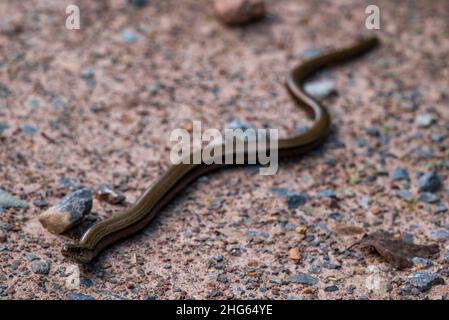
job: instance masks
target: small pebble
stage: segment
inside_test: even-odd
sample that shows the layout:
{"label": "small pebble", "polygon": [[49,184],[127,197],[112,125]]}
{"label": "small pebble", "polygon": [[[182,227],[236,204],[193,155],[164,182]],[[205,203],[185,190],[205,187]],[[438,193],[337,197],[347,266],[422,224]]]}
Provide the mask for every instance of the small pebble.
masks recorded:
{"label": "small pebble", "polygon": [[392,181],[409,180],[409,176],[407,171],[405,169],[401,168],[396,168],[392,171],[391,175],[391,179]]}
{"label": "small pebble", "polygon": [[7,237],[6,233],[2,230],[0,228],[0,243],[3,243],[7,241]]}
{"label": "small pebble", "polygon": [[332,286],[328,286],[324,288],[324,291],[327,292],[334,292],[339,290],[339,288],[335,285],[330,285]]}
{"label": "small pebble", "polygon": [[416,288],[422,292],[429,290],[432,286],[438,285],[440,284],[444,284],[444,279],[439,276],[433,273],[426,271],[419,271],[412,273],[409,277],[412,285]]}
{"label": "small pebble", "polygon": [[433,123],[435,119],[434,119],[433,115],[429,114],[420,114],[416,116],[415,121],[416,125],[421,128],[429,128]]}
{"label": "small pebble", "polygon": [[410,201],[414,198],[413,197],[412,193],[408,190],[393,190],[393,195],[398,198]]}
{"label": "small pebble", "polygon": [[369,136],[378,137],[380,136],[380,133],[378,129],[374,127],[369,127],[365,129],[365,131]]}
{"label": "small pebble", "polygon": [[21,130],[26,134],[31,136],[35,135],[35,134],[37,131],[38,130],[34,127],[30,125],[23,125],[22,127],[21,125]]}
{"label": "small pebble", "polygon": [[434,203],[439,202],[439,200],[438,196],[432,193],[428,192],[421,192],[419,195],[418,200],[425,203]]}
{"label": "small pebble", "polygon": [[34,202],[33,200],[33,205],[39,208],[44,208],[48,207],[49,204],[48,203],[46,200],[35,200]]}
{"label": "small pebble", "polygon": [[414,257],[412,260],[413,263],[415,267],[418,267],[426,269],[430,268],[433,264],[432,261],[429,260],[424,258],[418,257]]}
{"label": "small pebble", "polygon": [[435,214],[439,214],[447,212],[447,208],[445,206],[441,205],[439,207],[438,205],[435,209]]}
{"label": "small pebble", "polygon": [[441,142],[444,138],[443,136],[437,133],[432,133],[431,135],[431,139],[432,141],[437,143]]}
{"label": "small pebble", "polygon": [[76,293],[70,292],[65,295],[65,300],[95,300],[92,296],[80,293]]}
{"label": "small pebble", "polygon": [[334,82],[329,80],[321,80],[323,81],[318,81],[307,83],[304,85],[304,89],[306,93],[318,99],[323,99],[329,96],[333,93],[335,92]]}
{"label": "small pebble", "polygon": [[223,23],[227,25],[243,25],[248,23],[262,18],[265,14],[265,6],[263,0],[215,0],[213,5],[215,14],[218,19]]}
{"label": "small pebble", "polygon": [[309,59],[309,58],[313,58],[318,56],[322,53],[321,52],[319,49],[313,48],[307,48],[303,53],[303,57]]}
{"label": "small pebble", "polygon": [[47,262],[40,260],[33,260],[31,264],[32,271],[37,274],[40,274],[45,275],[49,273],[50,268],[50,264]]}
{"label": "small pebble", "polygon": [[128,29],[123,31],[120,33],[120,38],[121,42],[128,44],[130,44],[134,43],[138,41],[138,35],[132,30]]}
{"label": "small pebble", "polygon": [[287,204],[288,209],[291,210],[296,209],[296,208],[305,204],[307,200],[307,196],[305,194],[299,193],[288,193],[286,197],[285,196],[285,200]]}
{"label": "small pebble", "polygon": [[435,171],[434,171],[427,173],[423,174],[418,178],[417,183],[418,190],[421,192],[424,191],[433,192],[437,191],[440,187],[441,185],[441,181],[439,177]]}
{"label": "small pebble", "polygon": [[81,77],[84,79],[92,79],[94,77],[94,73],[92,69],[90,68],[84,68],[81,73]]}
{"label": "small pebble", "polygon": [[240,130],[245,131],[252,128],[250,125],[244,122],[237,118],[233,118],[231,122],[228,123],[227,128],[235,130],[238,129],[242,129]]}
{"label": "small pebble", "polygon": [[122,194],[114,190],[106,185],[102,184],[97,189],[95,193],[96,198],[100,199],[99,200],[107,202],[114,205],[123,203],[125,201],[126,197]]}
{"label": "small pebble", "polygon": [[417,105],[415,103],[411,102],[410,102],[405,101],[400,103],[400,108],[405,111],[410,112],[415,111],[417,109]]}
{"label": "small pebble", "polygon": [[325,190],[320,191],[317,193],[317,197],[320,198],[336,198],[336,194],[334,190],[329,189],[325,189]]}
{"label": "small pebble", "polygon": [[84,216],[89,213],[92,207],[92,195],[90,189],[84,188],[70,193],[61,199],[58,203],[39,215],[38,219],[45,229],[53,233],[59,234],[69,229],[81,221]]}
{"label": "small pebble", "polygon": [[291,275],[289,276],[287,280],[288,282],[293,283],[298,283],[311,286],[317,284],[319,281],[319,279],[315,277],[302,273],[297,273],[299,274]]}
{"label": "small pebble", "polygon": [[131,5],[133,5],[137,7],[142,7],[146,5],[148,1],[146,0],[128,0],[128,3]]}
{"label": "small pebble", "polygon": [[28,203],[27,205],[26,201],[22,200],[11,195],[5,191],[1,189],[0,190],[0,209],[2,208],[6,209],[11,208],[28,208]]}
{"label": "small pebble", "polygon": [[357,200],[358,203],[360,207],[364,208],[368,208],[369,207],[369,203],[370,201],[369,197],[364,196],[364,197],[361,198]]}

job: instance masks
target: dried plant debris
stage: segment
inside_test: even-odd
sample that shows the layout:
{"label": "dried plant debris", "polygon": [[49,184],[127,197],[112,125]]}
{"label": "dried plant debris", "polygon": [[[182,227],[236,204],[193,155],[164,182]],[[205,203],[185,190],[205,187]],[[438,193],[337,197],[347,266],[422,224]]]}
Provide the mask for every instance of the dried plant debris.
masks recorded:
{"label": "dried plant debris", "polygon": [[399,238],[388,232],[382,231],[378,231],[370,234],[365,234],[361,240],[355,244],[360,246],[362,248],[374,248],[386,261],[394,266],[398,269],[405,269],[413,266],[413,262],[412,260],[414,257],[429,258],[439,253],[439,247],[437,244],[427,245],[419,245],[404,241],[402,238]]}

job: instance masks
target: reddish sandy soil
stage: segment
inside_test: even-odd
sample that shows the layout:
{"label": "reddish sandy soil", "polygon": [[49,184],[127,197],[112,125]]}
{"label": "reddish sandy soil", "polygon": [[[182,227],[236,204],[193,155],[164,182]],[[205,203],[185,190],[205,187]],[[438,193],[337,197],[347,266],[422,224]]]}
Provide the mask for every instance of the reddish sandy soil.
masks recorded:
{"label": "reddish sandy soil", "polygon": [[[334,231],[336,221],[329,214],[339,212],[344,224],[363,228],[365,233],[382,230],[411,235],[417,244],[435,243],[430,232],[449,227],[448,212],[435,213],[438,207],[448,207],[449,109],[448,83],[449,31],[449,1],[313,1],[297,0],[267,1],[267,18],[244,28],[226,28],[216,21],[209,1],[182,1],[152,0],[143,8],[130,7],[124,0],[102,1],[31,0],[27,1],[0,1],[0,123],[8,125],[0,134],[0,188],[28,202],[29,209],[0,209],[0,229],[6,238],[0,245],[0,296],[6,299],[63,299],[77,292],[98,299],[181,299],[185,298],[244,299],[438,299],[447,297],[449,278],[448,263],[443,259],[447,239],[439,242],[441,252],[429,270],[446,281],[423,293],[406,287],[412,269],[398,271],[375,254],[356,249],[346,250],[361,234],[343,236]],[[73,289],[68,283],[71,263],[60,254],[62,245],[80,237],[89,225],[125,209],[94,200],[93,210],[78,228],[61,236],[48,233],[36,219],[43,210],[34,204],[38,199],[53,204],[70,190],[59,183],[62,176],[80,185],[93,188],[103,182],[126,194],[128,206],[169,166],[170,131],[200,119],[204,128],[223,128],[234,117],[258,127],[269,125],[286,135],[305,120],[305,114],[295,109],[282,85],[288,70],[305,59],[304,53],[315,47],[322,52],[349,44],[361,35],[377,34],[382,40],[383,46],[365,58],[324,73],[321,78],[333,79],[338,94],[322,101],[332,111],[333,134],[321,148],[295,161],[281,164],[276,176],[260,176],[250,169],[233,169],[216,173],[196,183],[177,199],[142,233],[107,250],[92,264],[81,267],[81,286]],[[417,202],[416,173],[436,170],[444,185],[437,193],[439,204]],[[305,205],[289,211],[284,199],[271,192],[271,188],[284,188],[310,196]],[[365,30],[365,6],[375,2],[381,9],[381,30]],[[81,31],[65,29],[65,7],[74,2],[81,8]],[[410,184],[392,182],[389,176],[395,167],[403,167],[410,175]],[[301,273],[318,278],[318,283],[311,286],[288,282],[289,276]],[[30,253],[50,264],[49,274],[33,273]],[[377,268],[381,286],[373,291],[365,285],[372,267]],[[436,121],[428,128],[419,128],[414,121],[419,114],[432,114]],[[408,201],[395,197],[393,191],[409,187],[414,199]],[[320,199],[315,195],[324,189],[334,190],[339,200]],[[123,43],[120,36],[125,29],[137,36],[135,43]],[[290,259],[288,255],[290,248],[299,248],[300,261]],[[337,268],[315,268],[327,257]],[[81,76],[86,67],[94,73],[91,79]],[[376,128],[379,134],[368,134],[366,128]],[[403,110],[414,102],[416,110]]]}

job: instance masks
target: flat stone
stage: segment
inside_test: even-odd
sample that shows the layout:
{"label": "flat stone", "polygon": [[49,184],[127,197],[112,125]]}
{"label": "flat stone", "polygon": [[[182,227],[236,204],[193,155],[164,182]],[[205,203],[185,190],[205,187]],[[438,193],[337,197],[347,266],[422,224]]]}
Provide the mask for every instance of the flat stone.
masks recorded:
{"label": "flat stone", "polygon": [[443,278],[433,273],[426,271],[419,271],[412,273],[409,277],[412,285],[416,288],[422,292],[429,290],[432,286],[438,285],[440,284],[444,284],[444,282]]}
{"label": "flat stone", "polygon": [[58,203],[39,215],[38,219],[45,229],[53,233],[59,234],[64,232],[79,223],[84,216],[89,213],[92,207],[92,195],[90,190],[86,188],[83,188],[68,194],[59,201]]}
{"label": "flat stone", "polygon": [[293,283],[298,283],[310,286],[317,284],[319,281],[319,279],[315,277],[302,273],[297,273],[299,274],[291,275],[289,276],[287,280],[288,282]]}
{"label": "flat stone", "polygon": [[1,189],[0,190],[0,208],[6,208],[4,209],[13,208],[28,208],[28,205],[26,201],[22,200],[11,195],[5,191]]}

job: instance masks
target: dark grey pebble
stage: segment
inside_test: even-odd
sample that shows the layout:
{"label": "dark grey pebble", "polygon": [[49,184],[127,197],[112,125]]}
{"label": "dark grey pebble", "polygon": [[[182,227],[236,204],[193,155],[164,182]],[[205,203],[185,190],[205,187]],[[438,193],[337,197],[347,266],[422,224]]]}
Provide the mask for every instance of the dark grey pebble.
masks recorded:
{"label": "dark grey pebble", "polygon": [[87,278],[81,278],[80,281],[80,285],[83,287],[88,288],[92,286],[93,285],[93,281],[91,279]]}
{"label": "dark grey pebble", "polygon": [[324,259],[320,261],[320,266],[327,269],[336,269],[340,268],[340,266],[330,262],[329,260]]}
{"label": "dark grey pebble", "polygon": [[391,175],[391,179],[392,181],[409,180],[409,176],[407,171],[405,169],[401,168],[396,168],[392,171]]}
{"label": "dark grey pebble", "polygon": [[58,185],[63,188],[72,190],[78,188],[78,185],[70,179],[63,176],[61,176],[58,181]]}
{"label": "dark grey pebble", "polygon": [[429,203],[434,203],[439,202],[439,200],[438,196],[433,193],[429,192],[421,192],[419,195],[418,199],[420,202]]}
{"label": "dark grey pebble", "polygon": [[36,255],[32,253],[26,253],[27,260],[31,262],[32,261],[38,260],[41,258]]}
{"label": "dark grey pebble", "polygon": [[37,274],[47,275],[49,273],[50,269],[50,264],[47,262],[40,260],[33,260],[31,264],[32,271]]}
{"label": "dark grey pebble", "polygon": [[291,275],[289,276],[287,280],[290,283],[298,283],[311,286],[317,284],[319,281],[319,279],[315,277],[302,273],[297,273],[299,274]]}
{"label": "dark grey pebble", "polygon": [[439,189],[441,185],[441,181],[439,177],[435,171],[434,171],[427,173],[423,174],[418,178],[417,183],[418,190],[421,192],[426,191],[430,192],[434,192],[438,190]]}
{"label": "dark grey pebble", "polygon": [[49,205],[47,201],[45,200],[36,200],[34,201],[33,202],[34,206],[35,206],[39,208],[45,208]]}
{"label": "dark grey pebble", "polygon": [[307,195],[302,193],[288,193],[285,198],[286,203],[289,210],[291,210],[296,209],[296,208],[305,204],[307,200]]}
{"label": "dark grey pebble", "polygon": [[416,288],[422,292],[429,290],[432,286],[440,284],[444,284],[444,279],[436,274],[426,271],[418,271],[416,272],[412,273],[410,277],[411,284]]}
{"label": "dark grey pebble", "polygon": [[343,217],[341,213],[339,212],[331,212],[333,213],[329,213],[328,216],[331,219],[337,221],[342,221]]}
{"label": "dark grey pebble", "polygon": [[369,136],[378,137],[380,134],[379,130],[377,128],[373,127],[369,127],[365,129],[365,131]]}
{"label": "dark grey pebble", "polygon": [[336,194],[334,190],[330,189],[326,189],[321,191],[320,190],[317,194],[317,197],[320,198],[336,198]]}
{"label": "dark grey pebble", "polygon": [[339,290],[339,288],[335,285],[330,285],[332,286],[328,286],[324,288],[324,291],[327,292],[334,292]]}
{"label": "dark grey pebble", "polygon": [[95,300],[92,296],[80,293],[76,293],[70,292],[65,295],[65,300]]}
{"label": "dark grey pebble", "polygon": [[123,203],[126,199],[124,195],[119,192],[114,190],[108,186],[104,184],[101,184],[97,189],[95,194],[98,199],[109,203],[115,205]]}

